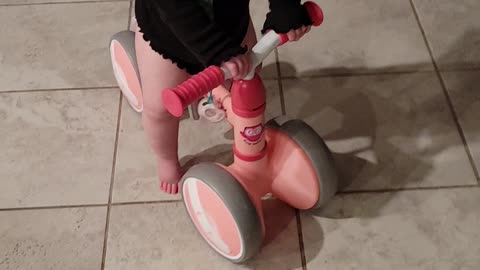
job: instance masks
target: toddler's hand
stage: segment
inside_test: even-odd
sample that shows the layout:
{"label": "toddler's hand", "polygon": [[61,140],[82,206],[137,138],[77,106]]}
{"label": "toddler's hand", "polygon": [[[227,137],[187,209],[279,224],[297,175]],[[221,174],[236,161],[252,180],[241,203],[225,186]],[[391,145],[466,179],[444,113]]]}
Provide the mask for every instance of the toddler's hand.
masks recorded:
{"label": "toddler's hand", "polygon": [[227,69],[230,73],[231,74],[233,79],[235,80],[239,80],[245,78],[248,74],[252,68],[253,64],[252,61],[251,56],[248,52],[247,54],[241,55],[236,56],[225,62],[221,65],[221,67]]}
{"label": "toddler's hand", "polygon": [[297,29],[291,30],[287,33],[289,40],[290,41],[298,41],[304,35],[310,31],[311,27],[312,26],[303,26]]}

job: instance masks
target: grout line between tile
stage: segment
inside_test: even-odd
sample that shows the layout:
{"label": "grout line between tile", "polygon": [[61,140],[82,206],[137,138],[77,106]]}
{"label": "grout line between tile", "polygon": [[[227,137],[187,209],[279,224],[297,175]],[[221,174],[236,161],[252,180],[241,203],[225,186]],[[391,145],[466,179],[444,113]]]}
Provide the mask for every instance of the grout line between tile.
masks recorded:
{"label": "grout line between tile", "polygon": [[122,202],[112,203],[111,206],[118,206],[135,205],[145,205],[154,204],[171,203],[175,203],[182,202],[182,200],[181,199],[178,199],[174,200],[163,200],[145,201],[126,202]]}
{"label": "grout line between tile", "polygon": [[472,184],[470,185],[459,185],[447,186],[425,187],[413,187],[409,188],[387,189],[365,190],[357,190],[341,191],[336,194],[342,195],[355,194],[383,193],[407,192],[410,191],[425,191],[444,190],[459,189],[476,188],[480,188],[479,184]]}
{"label": "grout line between tile", "polygon": [[[293,80],[314,78],[335,77],[353,77],[366,76],[389,75],[403,74],[426,73],[431,73],[435,72],[434,70],[414,71],[397,71],[387,72],[365,73],[347,73],[327,74],[323,74],[303,76],[283,76],[281,73],[280,64],[276,62],[277,68],[276,66],[278,77],[276,78],[273,77],[261,78],[265,81],[271,81],[284,79],[289,80]],[[113,85],[111,86],[98,86],[82,87],[60,88],[49,88],[33,89],[11,90],[0,90],[0,94],[20,93],[33,92],[42,92],[65,91],[77,91],[81,90],[88,91],[105,90],[118,89],[118,85]],[[463,69],[450,69],[440,70],[443,72],[450,72],[473,71],[480,71],[480,68],[467,68]],[[281,95],[282,105],[282,111],[285,107],[283,96],[283,84],[279,80],[279,86],[282,96]]]}
{"label": "grout line between tile", "polygon": [[119,91],[119,105],[117,117],[116,133],[115,138],[112,167],[111,172],[111,176],[109,190],[108,202],[107,209],[105,226],[104,235],[104,241],[103,246],[102,257],[101,270],[105,269],[105,262],[107,249],[108,235],[111,207],[112,198],[114,182],[116,166],[116,162],[118,149],[118,145],[120,130],[120,126],[122,111],[122,107],[123,95]]}
{"label": "grout line between tile", "polygon": [[277,75],[277,80],[279,91],[280,98],[281,112],[282,115],[286,115],[286,106],[284,96],[283,86],[282,79],[280,63],[278,50],[276,48],[275,50],[275,60]]}
{"label": "grout line between tile", "polygon": [[368,73],[356,72],[339,73],[323,74],[317,74],[298,76],[282,76],[283,79],[293,80],[300,79],[309,79],[319,78],[342,77],[357,77],[368,76],[391,75],[413,74],[424,73],[432,73],[436,71],[434,70],[419,70],[415,71],[411,70],[413,71],[380,71]]}
{"label": "grout line between tile", "polygon": [[473,71],[480,71],[480,66],[478,67],[450,67],[443,68],[439,67],[439,71],[442,72],[462,72],[462,71],[466,72]]}
{"label": "grout line between tile", "polygon": [[68,4],[76,4],[95,3],[100,3],[119,2],[126,2],[130,0],[107,0],[103,1],[95,0],[79,0],[77,1],[69,1],[51,2],[45,1],[47,2],[27,3],[12,3],[0,4],[0,7],[5,6],[7,7],[12,6],[30,6],[49,5]]}
{"label": "grout line between tile", "polygon": [[303,232],[301,218],[300,213],[298,209],[296,209],[295,212],[297,227],[298,237],[300,253],[302,266],[302,270],[307,270],[307,266],[306,259],[304,243],[303,236]]}
{"label": "grout line between tile", "polygon": [[431,58],[436,73],[439,80],[449,108],[458,131],[462,141],[472,169],[476,178],[478,184],[480,184],[480,175],[477,167],[476,166],[462,127],[459,120],[458,115],[450,95],[447,88],[445,81],[443,77],[433,54],[432,48],[429,42],[422,24],[418,13],[413,0],[409,0],[418,25],[421,31],[425,43]]}
{"label": "grout line between tile", "polygon": [[[441,186],[437,187],[418,187],[408,188],[390,189],[368,190],[363,190],[341,191],[337,195],[363,194],[382,193],[410,192],[408,191],[425,191],[442,190],[459,189],[476,188],[480,188],[480,185],[472,184],[474,185]],[[69,205],[40,206],[29,207],[5,208],[0,208],[0,212],[16,211],[37,210],[50,210],[57,209],[80,208],[103,207],[108,207],[108,203],[101,204],[91,204]],[[159,204],[178,203],[183,201],[180,199],[175,199],[173,200],[162,200],[142,201],[120,202],[115,203],[111,203],[110,206],[116,206],[139,205]]]}
{"label": "grout line between tile", "polygon": [[45,89],[17,90],[12,90],[0,91],[0,94],[23,93],[36,92],[44,92],[65,91],[80,91],[78,90],[87,91],[108,90],[116,89],[119,87],[115,86],[101,86],[99,87],[86,87],[66,88],[59,88]]}
{"label": "grout line between tile", "polygon": [[[363,72],[351,72],[341,73],[321,74],[303,75],[297,76],[293,76],[289,75],[280,77],[283,79],[289,80],[308,79],[322,78],[337,77],[355,77],[368,76],[391,75],[413,74],[424,73],[433,73],[437,70],[433,69],[431,70],[409,70],[385,71]],[[476,71],[480,71],[480,67],[476,68],[474,67],[467,67],[463,68],[455,68],[441,69],[440,72],[461,72]]]}
{"label": "grout line between tile", "polygon": [[84,208],[101,207],[105,207],[108,205],[106,204],[83,204],[79,205],[68,205],[52,206],[48,206],[28,207],[6,208],[0,208],[0,212],[17,211],[36,210],[47,210],[60,209],[79,208]]}
{"label": "grout line between tile", "polygon": [[[90,204],[68,205],[60,205],[44,206],[22,207],[4,208],[0,208],[0,212],[16,211],[41,210],[67,209],[72,208],[83,208],[104,207],[108,207],[108,203],[104,203],[102,204]],[[111,206],[139,205],[160,204],[177,203],[182,201],[180,198],[175,200],[161,200],[145,201],[141,201],[123,202],[111,203]]]}
{"label": "grout line between tile", "polygon": [[127,30],[130,30],[131,21],[132,17],[133,1],[134,0],[129,0],[129,10],[128,15]]}

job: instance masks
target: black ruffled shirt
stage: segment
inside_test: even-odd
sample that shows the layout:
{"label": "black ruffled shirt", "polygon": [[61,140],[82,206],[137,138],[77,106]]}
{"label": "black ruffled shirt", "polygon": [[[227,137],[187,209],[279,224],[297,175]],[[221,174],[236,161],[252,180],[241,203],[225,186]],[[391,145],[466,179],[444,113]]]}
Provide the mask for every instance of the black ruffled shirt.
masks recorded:
{"label": "black ruffled shirt", "polygon": [[[150,42],[151,47],[160,54],[178,64],[179,68],[186,68],[190,74],[197,73],[207,66],[220,64],[234,56],[245,53],[247,48],[240,46],[247,32],[250,19],[249,12],[249,0],[137,0],[135,9],[136,17],[140,30],[144,35],[144,39]],[[270,29],[280,33],[285,33],[292,29],[311,24],[309,17],[300,0],[269,0],[270,12],[267,14],[262,33]]]}

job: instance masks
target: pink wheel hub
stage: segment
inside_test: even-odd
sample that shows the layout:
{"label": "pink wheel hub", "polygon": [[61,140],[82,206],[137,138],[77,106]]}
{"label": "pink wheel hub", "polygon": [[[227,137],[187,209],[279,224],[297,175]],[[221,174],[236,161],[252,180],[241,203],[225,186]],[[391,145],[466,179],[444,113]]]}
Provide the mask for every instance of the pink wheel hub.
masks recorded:
{"label": "pink wheel hub", "polygon": [[129,103],[137,112],[141,112],[143,109],[143,104],[141,88],[140,82],[136,72],[127,53],[118,41],[113,40],[110,47],[112,63],[114,74],[120,89],[127,99]]}
{"label": "pink wheel hub", "polygon": [[238,226],[229,210],[215,191],[211,189],[208,185],[196,178],[190,177],[185,180],[183,184],[183,194],[186,207],[191,218],[197,229],[208,243],[214,249],[223,256],[229,259],[234,260],[241,258],[245,251],[242,237],[239,230]]}

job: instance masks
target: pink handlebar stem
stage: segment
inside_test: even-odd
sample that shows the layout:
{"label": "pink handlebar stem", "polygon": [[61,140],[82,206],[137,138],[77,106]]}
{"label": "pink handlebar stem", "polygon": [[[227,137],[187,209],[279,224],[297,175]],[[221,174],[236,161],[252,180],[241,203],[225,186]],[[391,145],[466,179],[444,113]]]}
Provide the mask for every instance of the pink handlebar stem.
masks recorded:
{"label": "pink handlebar stem", "polygon": [[[210,66],[203,71],[192,77],[176,87],[177,88],[163,90],[162,95],[163,104],[169,113],[176,117],[181,117],[186,107],[208,93],[208,92],[222,84],[227,79],[231,76],[229,73],[216,66]],[[321,9],[315,2],[307,1],[304,5],[310,17],[313,26],[319,26],[323,21],[323,13]],[[279,46],[287,42],[288,38],[286,34],[276,34],[273,36],[267,34],[265,42],[268,43],[273,40],[275,46]],[[253,56],[255,61],[253,62],[261,62],[266,55],[271,52],[271,46],[260,44],[259,50],[264,50],[266,52],[258,53],[257,57]],[[251,73],[246,77],[251,77]],[[261,39],[259,43],[263,43]]]}

